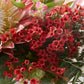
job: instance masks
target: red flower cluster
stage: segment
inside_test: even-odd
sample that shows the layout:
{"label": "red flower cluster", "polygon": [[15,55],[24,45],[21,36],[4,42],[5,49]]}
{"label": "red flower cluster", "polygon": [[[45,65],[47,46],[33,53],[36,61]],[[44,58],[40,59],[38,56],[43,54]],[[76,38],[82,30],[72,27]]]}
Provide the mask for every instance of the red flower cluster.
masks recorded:
{"label": "red flower cluster", "polygon": [[[10,33],[7,33],[3,34],[0,36],[2,43],[3,43],[7,42],[10,38],[11,39],[16,43],[14,44],[20,43],[24,43],[25,41],[28,45],[29,49],[35,51],[37,54],[38,58],[36,62],[32,62],[30,67],[28,66],[29,62],[29,60],[25,60],[25,62],[21,65],[23,66],[18,66],[17,68],[13,67],[12,59],[14,63],[18,63],[18,59],[11,55],[9,55],[9,57],[11,60],[9,60],[4,64],[7,65],[9,67],[15,68],[13,74],[17,76],[15,80],[18,81],[22,78],[24,77],[23,74],[26,70],[29,72],[33,71],[35,67],[37,69],[43,69],[41,70],[53,72],[58,75],[62,76],[64,73],[66,69],[64,68],[58,68],[59,63],[61,58],[63,59],[62,57],[64,52],[67,58],[68,55],[68,57],[73,58],[75,53],[77,53],[78,49],[78,46],[80,46],[80,43],[77,41],[78,37],[73,34],[74,30],[76,29],[74,23],[82,21],[81,22],[81,27],[84,27],[84,20],[80,19],[83,17],[83,13],[79,11],[77,10],[79,9],[75,9],[75,12],[72,12],[70,7],[66,5],[67,6],[57,6],[52,9],[51,10],[49,13],[46,13],[44,20],[40,19],[36,17],[33,17],[32,19],[32,23],[23,30],[19,31],[21,32],[16,32],[16,30],[11,28]],[[30,82],[32,84],[37,84],[38,82],[39,81],[35,79],[31,79]],[[7,76],[12,77],[12,75],[7,72],[4,72],[4,75]],[[28,82],[28,80],[24,80],[24,84],[27,84]],[[78,32],[75,34],[79,36]],[[81,13],[81,17],[80,15]],[[67,50],[67,54],[66,52]]]}

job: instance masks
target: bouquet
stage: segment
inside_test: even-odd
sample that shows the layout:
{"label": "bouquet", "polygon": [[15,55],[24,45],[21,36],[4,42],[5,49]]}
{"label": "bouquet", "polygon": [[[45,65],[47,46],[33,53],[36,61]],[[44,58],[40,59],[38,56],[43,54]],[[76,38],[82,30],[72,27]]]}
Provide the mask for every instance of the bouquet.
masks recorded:
{"label": "bouquet", "polygon": [[14,83],[18,82],[21,84],[67,84],[71,81],[71,84],[76,84],[79,80],[80,84],[83,84],[84,82],[79,79],[81,75],[84,79],[84,51],[83,53],[84,45],[84,7],[83,0],[78,0],[72,1],[74,0],[69,1],[65,0],[15,0],[17,1],[11,0],[0,0],[0,66],[0,84],[16,84]]}

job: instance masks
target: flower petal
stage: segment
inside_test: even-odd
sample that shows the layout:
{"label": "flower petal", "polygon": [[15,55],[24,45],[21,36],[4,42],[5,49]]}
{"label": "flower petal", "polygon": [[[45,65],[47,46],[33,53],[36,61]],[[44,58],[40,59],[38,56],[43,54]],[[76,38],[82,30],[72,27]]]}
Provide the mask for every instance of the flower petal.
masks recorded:
{"label": "flower petal", "polygon": [[6,42],[6,43],[2,45],[2,48],[14,48],[14,43],[11,41],[10,41]]}
{"label": "flower petal", "polygon": [[7,54],[9,55],[13,55],[13,50],[8,48],[7,49],[3,49],[2,51]]}

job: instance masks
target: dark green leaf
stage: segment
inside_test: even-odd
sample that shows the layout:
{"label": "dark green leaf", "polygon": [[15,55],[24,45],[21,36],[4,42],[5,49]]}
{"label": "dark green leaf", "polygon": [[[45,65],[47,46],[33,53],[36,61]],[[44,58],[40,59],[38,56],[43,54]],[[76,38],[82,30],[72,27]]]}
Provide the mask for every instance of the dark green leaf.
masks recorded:
{"label": "dark green leaf", "polygon": [[44,77],[40,80],[40,84],[53,84],[52,81],[52,79],[56,78],[51,74],[52,73],[46,72]]}

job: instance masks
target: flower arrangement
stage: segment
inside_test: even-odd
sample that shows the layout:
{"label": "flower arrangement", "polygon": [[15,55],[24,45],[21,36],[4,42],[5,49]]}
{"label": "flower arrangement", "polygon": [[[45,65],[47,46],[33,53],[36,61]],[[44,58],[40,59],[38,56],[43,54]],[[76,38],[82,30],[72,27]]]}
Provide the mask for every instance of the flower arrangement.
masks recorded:
{"label": "flower arrangement", "polygon": [[[13,84],[16,82],[20,82],[20,84],[28,84],[30,81],[30,84],[67,84],[73,76],[74,78],[71,84],[76,84],[77,79],[78,81],[79,76],[83,74],[84,70],[84,60],[83,58],[84,52],[79,53],[79,50],[82,45],[84,45],[84,9],[82,4],[81,6],[81,4],[83,0],[79,1],[71,1],[67,2],[67,0],[62,0],[58,1],[42,0],[21,0],[23,1],[18,0],[14,1],[14,0],[9,1],[11,0],[4,1],[6,0],[0,0],[0,62],[1,65],[0,70],[0,83],[3,84]],[[3,81],[4,79],[5,77],[5,81]],[[81,84],[83,83],[82,81]]]}

